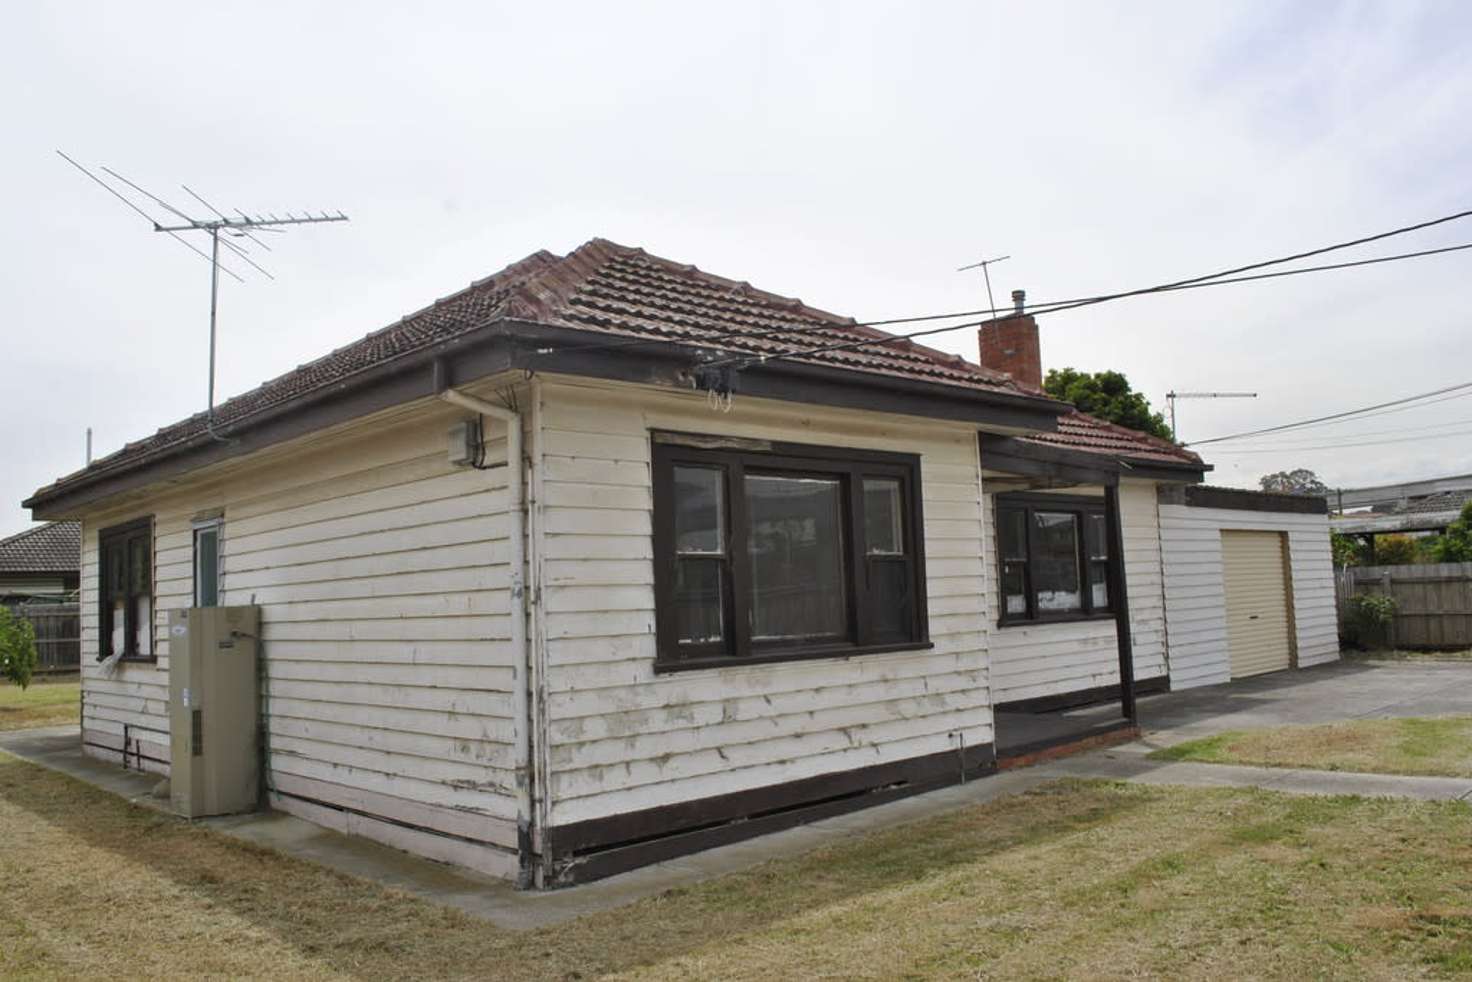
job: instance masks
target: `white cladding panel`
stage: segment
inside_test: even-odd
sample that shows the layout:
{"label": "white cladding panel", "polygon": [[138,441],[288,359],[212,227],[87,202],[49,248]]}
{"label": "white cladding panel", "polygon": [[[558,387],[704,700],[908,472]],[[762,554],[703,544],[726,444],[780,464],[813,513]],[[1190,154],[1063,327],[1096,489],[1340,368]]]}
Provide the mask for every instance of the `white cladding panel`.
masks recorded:
{"label": "white cladding panel", "polygon": [[[1048,624],[1020,624],[1000,627],[998,601],[993,590],[987,612],[995,702],[1000,703],[1058,695],[1119,684],[1119,668],[1116,626],[1112,618]],[[1128,479],[1121,484],[1120,507],[1136,682],[1166,676],[1164,607],[1155,483]],[[989,574],[996,575],[995,494],[986,494],[985,552]],[[1101,487],[1063,489],[1056,493],[1077,496],[1102,497]]]}
{"label": "white cladding panel", "polygon": [[[447,461],[446,430],[465,413],[438,402],[422,402],[231,462],[85,516],[82,551],[82,618],[83,726],[89,753],[168,770],[168,612],[193,603],[193,517],[223,510],[220,604],[259,604],[269,751],[268,781],[277,807],[389,841],[495,872],[515,869],[495,851],[422,844],[437,831],[514,847],[510,624],[505,469],[454,468]],[[97,662],[98,530],[145,515],[153,515],[156,664],[123,663],[108,671]],[[504,435],[489,430],[488,461],[504,460]],[[333,816],[320,803],[354,811]],[[394,832],[397,824],[431,831]]]}
{"label": "white cladding panel", "polygon": [[[993,742],[987,675],[981,491],[974,427],[736,397],[729,413],[711,409],[703,396],[613,384],[545,381],[538,397],[540,451],[532,465],[541,471],[534,514],[546,679],[552,825],[563,824],[943,751]],[[651,428],[920,454],[931,650],[655,674],[650,459]]]}
{"label": "white cladding panel", "polygon": [[1231,676],[1223,576],[1222,531],[1234,529],[1284,532],[1287,537],[1292,619],[1299,668],[1338,659],[1338,641],[1332,561],[1327,517],[1323,515],[1192,507],[1181,504],[1160,504],[1161,531],[1164,562],[1167,632],[1172,689],[1228,682]]}

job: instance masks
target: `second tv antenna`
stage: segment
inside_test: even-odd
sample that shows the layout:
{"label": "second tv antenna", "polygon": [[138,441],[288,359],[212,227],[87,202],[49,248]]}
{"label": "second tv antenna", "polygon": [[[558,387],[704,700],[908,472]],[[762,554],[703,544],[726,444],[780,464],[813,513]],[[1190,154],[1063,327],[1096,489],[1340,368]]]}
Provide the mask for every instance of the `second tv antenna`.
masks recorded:
{"label": "second tv antenna", "polygon": [[[283,233],[289,226],[349,221],[343,212],[298,215],[288,212],[284,218],[271,213],[250,215],[235,208],[235,217],[229,217],[184,184],[182,189],[216,217],[196,219],[107,167],[100,168],[111,177],[172,215],[178,221],[164,224],[110,184],[58,149],[58,155],[113,195],[152,224],[154,231],[168,234],[208,261],[211,266],[208,393],[206,428],[216,440],[226,440],[214,430],[216,345],[219,274],[223,272],[240,282],[245,282],[242,276],[220,262],[221,244],[256,271],[270,279],[275,278],[250,257],[248,248],[232,239],[246,239],[268,252],[272,249],[255,232]],[[210,238],[210,251],[205,252],[183,238],[184,232],[206,232]]]}

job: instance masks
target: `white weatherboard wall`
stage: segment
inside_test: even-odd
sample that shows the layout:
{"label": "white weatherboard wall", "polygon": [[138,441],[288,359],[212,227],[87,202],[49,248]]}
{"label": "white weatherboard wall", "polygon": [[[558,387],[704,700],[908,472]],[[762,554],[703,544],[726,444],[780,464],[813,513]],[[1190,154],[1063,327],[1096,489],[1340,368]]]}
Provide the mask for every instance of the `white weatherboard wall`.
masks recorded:
{"label": "white weatherboard wall", "polygon": [[[539,385],[535,408],[540,424],[532,466],[539,471],[533,521],[544,647],[552,826],[956,749],[959,732],[969,747],[994,742],[987,675],[981,488],[973,426],[737,397],[728,414],[710,408],[703,395],[601,383],[549,380]],[[651,515],[650,434],[652,428],[920,454],[931,650],[656,674]]]}
{"label": "white weatherboard wall", "polygon": [[1199,507],[1162,503],[1160,509],[1172,689],[1227,682],[1231,677],[1227,633],[1221,540],[1223,529],[1287,532],[1292,607],[1298,668],[1336,660],[1339,656],[1332,560],[1327,517],[1323,515]]}
{"label": "white weatherboard wall", "polygon": [[[1117,632],[1113,617],[1070,622],[998,626],[1000,600],[993,590],[987,608],[994,694],[997,704],[1053,696],[1119,684]],[[1120,485],[1121,532],[1123,540],[1135,678],[1138,683],[1166,676],[1165,626],[1155,482],[1127,480]],[[995,494],[986,494],[985,547],[991,573],[996,567]],[[1101,487],[1059,490],[1059,494],[1083,497],[1102,497]]]}
{"label": "white weatherboard wall", "polygon": [[[273,807],[430,856],[504,875],[516,871],[511,708],[505,470],[458,469],[448,464],[446,430],[463,412],[435,402],[372,417],[262,453],[85,517],[82,554],[83,725],[88,753],[98,756],[168,771],[168,611],[192,603],[192,519],[199,513],[223,508],[221,604],[260,604],[271,783]],[[121,664],[110,674],[97,663],[98,529],[148,514],[154,515],[157,665]],[[491,463],[505,459],[503,437],[487,446]]]}

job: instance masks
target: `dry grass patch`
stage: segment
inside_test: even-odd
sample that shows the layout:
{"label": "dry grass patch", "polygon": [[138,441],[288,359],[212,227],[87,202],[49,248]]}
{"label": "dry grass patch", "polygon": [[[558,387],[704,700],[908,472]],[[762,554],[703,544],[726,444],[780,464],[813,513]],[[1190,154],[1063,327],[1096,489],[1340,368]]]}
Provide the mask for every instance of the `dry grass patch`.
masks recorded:
{"label": "dry grass patch", "polygon": [[1158,750],[1150,756],[1157,759],[1392,774],[1457,777],[1472,777],[1472,716],[1432,718],[1374,719],[1308,726],[1289,726],[1247,731],[1232,731]]}
{"label": "dry grass patch", "polygon": [[1463,804],[1285,796],[1250,790],[1191,790],[1068,782],[858,839],[541,931],[510,933],[452,911],[140,809],[67,778],[0,754],[0,975],[9,978],[181,977],[594,979],[985,978],[1406,978],[1445,975],[1472,963],[1472,810]]}
{"label": "dry grass patch", "polygon": [[52,678],[36,676],[28,688],[24,689],[9,683],[0,684],[0,731],[79,723],[79,683],[76,676]]}

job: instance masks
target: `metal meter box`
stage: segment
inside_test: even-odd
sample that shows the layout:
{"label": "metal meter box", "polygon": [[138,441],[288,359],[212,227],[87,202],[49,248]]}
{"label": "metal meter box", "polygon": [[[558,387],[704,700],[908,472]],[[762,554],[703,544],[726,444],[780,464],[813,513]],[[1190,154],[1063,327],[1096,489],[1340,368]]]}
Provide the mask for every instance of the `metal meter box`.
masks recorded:
{"label": "metal meter box", "polygon": [[170,796],[177,813],[191,818],[256,810],[259,796],[258,675],[259,607],[236,606],[171,610],[169,618],[170,738],[171,753]]}

